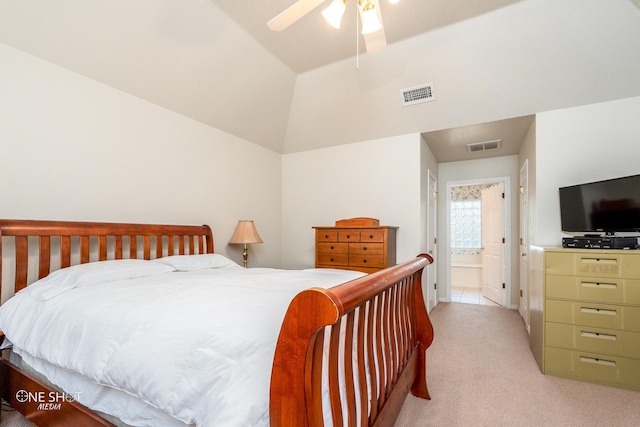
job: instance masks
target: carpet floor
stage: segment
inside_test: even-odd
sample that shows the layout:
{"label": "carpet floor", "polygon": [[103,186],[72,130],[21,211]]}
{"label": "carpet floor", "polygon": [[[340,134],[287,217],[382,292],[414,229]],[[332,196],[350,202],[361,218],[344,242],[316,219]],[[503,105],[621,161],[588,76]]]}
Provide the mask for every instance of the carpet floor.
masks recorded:
{"label": "carpet floor", "polygon": [[34,424],[29,421],[18,413],[12,408],[2,399],[0,402],[1,409],[0,416],[0,427],[34,427]]}
{"label": "carpet floor", "polygon": [[466,427],[471,426],[565,427],[614,426],[619,427],[640,426],[640,393],[636,392],[544,375],[540,371],[529,348],[529,338],[523,321],[517,311],[498,307],[458,303],[439,303],[430,315],[434,328],[434,340],[427,352],[427,383],[432,400],[424,400],[408,395],[395,427],[426,426]]}

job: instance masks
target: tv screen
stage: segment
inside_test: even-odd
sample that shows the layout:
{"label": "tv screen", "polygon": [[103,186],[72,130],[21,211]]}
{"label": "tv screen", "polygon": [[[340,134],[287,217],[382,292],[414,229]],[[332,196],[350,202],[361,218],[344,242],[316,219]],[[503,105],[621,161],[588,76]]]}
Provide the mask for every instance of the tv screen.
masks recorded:
{"label": "tv screen", "polygon": [[604,232],[610,234],[617,232],[633,232],[640,231],[640,175],[619,178],[559,188],[562,232]]}

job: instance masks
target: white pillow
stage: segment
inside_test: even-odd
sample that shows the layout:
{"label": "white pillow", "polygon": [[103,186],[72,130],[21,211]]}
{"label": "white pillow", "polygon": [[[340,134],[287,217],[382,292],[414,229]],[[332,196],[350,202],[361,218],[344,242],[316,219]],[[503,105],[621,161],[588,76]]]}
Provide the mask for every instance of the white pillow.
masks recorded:
{"label": "white pillow", "polygon": [[27,287],[28,293],[38,300],[46,300],[74,288],[94,285],[126,279],[131,279],[165,273],[176,270],[171,266],[138,259],[122,259],[87,263],[76,265],[58,270],[51,273],[47,276]]}
{"label": "white pillow", "polygon": [[232,267],[239,267],[239,265],[225,256],[218,254],[200,254],[196,255],[177,255],[154,259],[154,262],[171,266],[177,271],[184,272],[205,269]]}

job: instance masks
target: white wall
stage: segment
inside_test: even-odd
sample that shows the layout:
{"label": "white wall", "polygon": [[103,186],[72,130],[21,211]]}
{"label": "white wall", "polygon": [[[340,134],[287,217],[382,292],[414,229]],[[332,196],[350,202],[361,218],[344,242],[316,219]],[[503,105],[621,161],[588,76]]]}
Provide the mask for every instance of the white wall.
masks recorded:
{"label": "white wall", "polygon": [[[438,268],[438,283],[444,284],[448,282],[450,272],[448,271],[446,261],[449,248],[447,230],[447,184],[454,182],[465,182],[469,184],[475,182],[486,182],[490,178],[509,177],[510,186],[509,190],[510,200],[509,210],[511,221],[510,237],[512,241],[510,257],[512,261],[517,259],[519,249],[517,244],[519,217],[518,212],[518,182],[519,172],[517,155],[485,159],[446,163],[440,163],[438,171],[438,218],[438,236],[442,243],[438,247],[438,256],[441,261]],[[519,278],[519,267],[517,262],[511,262],[510,267],[511,304],[516,307],[518,303]],[[449,300],[448,287],[442,285],[439,290],[439,298]]]}
{"label": "white wall", "polygon": [[[362,55],[357,71],[353,58],[297,76],[284,151],[291,152],[348,142],[362,141],[391,136],[451,128],[521,116],[547,111],[640,95],[640,10],[627,0],[538,0],[523,2],[392,45],[373,55]],[[436,101],[406,107],[401,104],[400,89],[433,82],[436,96]]]}
{"label": "white wall", "polygon": [[250,266],[281,266],[281,154],[274,152],[109,87],[9,47],[0,45],[0,218],[195,224],[207,223],[213,228],[216,252],[229,254],[236,261],[241,262],[241,248],[226,245],[239,219],[254,219],[265,244],[250,247]]}
{"label": "white wall", "polygon": [[536,207],[534,244],[545,246],[560,246],[562,237],[567,235],[561,234],[558,191],[559,187],[636,174],[640,174],[640,96],[614,101],[554,111],[538,114],[536,121],[536,150],[537,172]]}
{"label": "white wall", "polygon": [[403,262],[419,254],[421,247],[421,157],[421,141],[418,133],[297,153],[284,155],[282,176],[283,188],[283,237],[282,263],[285,268],[314,267],[314,226],[333,226],[336,220],[355,217],[377,217],[383,225],[398,226],[397,237],[397,262]]}

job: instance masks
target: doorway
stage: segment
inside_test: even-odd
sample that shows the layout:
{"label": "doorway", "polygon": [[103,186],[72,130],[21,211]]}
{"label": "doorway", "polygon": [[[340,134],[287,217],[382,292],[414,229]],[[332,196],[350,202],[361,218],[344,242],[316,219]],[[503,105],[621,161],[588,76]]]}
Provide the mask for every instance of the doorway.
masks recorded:
{"label": "doorway", "polygon": [[469,181],[451,182],[447,184],[447,267],[447,292],[449,301],[510,307],[509,244],[511,240],[508,235],[510,230],[508,210],[509,202],[508,197],[509,177],[501,177]]}

